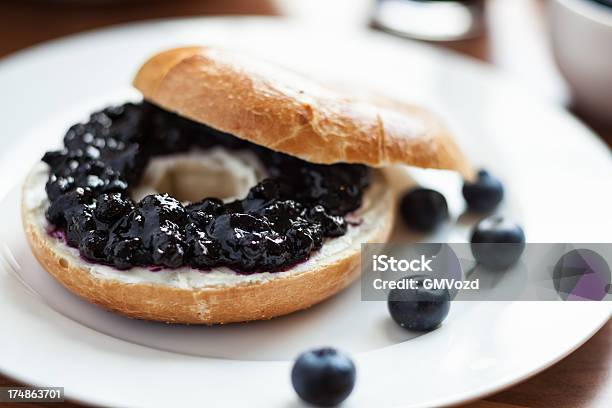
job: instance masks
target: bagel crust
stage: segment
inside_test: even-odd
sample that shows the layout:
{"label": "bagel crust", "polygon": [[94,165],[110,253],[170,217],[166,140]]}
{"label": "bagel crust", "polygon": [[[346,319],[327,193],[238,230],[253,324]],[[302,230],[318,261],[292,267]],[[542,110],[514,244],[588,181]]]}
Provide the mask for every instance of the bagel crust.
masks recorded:
{"label": "bagel crust", "polygon": [[[196,324],[218,324],[267,319],[291,313],[314,305],[344,289],[360,275],[360,242],[386,242],[393,224],[394,208],[393,193],[382,176],[378,175],[376,185],[370,195],[371,214],[358,214],[367,220],[367,232],[347,245],[340,255],[328,259],[323,256],[305,262],[306,268],[298,273],[285,272],[267,273],[268,279],[246,279],[254,275],[243,276],[227,284],[211,284],[194,287],[181,287],[168,283],[122,280],[120,276],[131,277],[132,270],[120,271],[104,266],[87,262],[80,258],[77,250],[69,247],[61,240],[47,233],[49,226],[44,218],[47,202],[40,198],[44,185],[36,181],[36,167],[30,174],[24,185],[22,197],[22,221],[29,244],[35,256],[44,269],[69,290],[90,302],[129,317],[171,323]],[[106,268],[114,272],[109,275],[96,272],[96,268]],[[190,271],[205,277],[207,272]],[[162,272],[145,271],[153,276]],[[342,236],[328,241],[343,240]]]}
{"label": "bagel crust", "polygon": [[460,172],[464,177],[471,178],[473,171],[441,120],[425,109],[381,98],[363,99],[332,90],[286,69],[226,51],[205,47],[188,47],[169,50],[153,56],[141,67],[134,80],[135,87],[141,91],[145,99],[170,111],[249,141],[311,162],[327,164],[340,162],[359,163],[374,167],[403,164],[426,168],[450,169]]}

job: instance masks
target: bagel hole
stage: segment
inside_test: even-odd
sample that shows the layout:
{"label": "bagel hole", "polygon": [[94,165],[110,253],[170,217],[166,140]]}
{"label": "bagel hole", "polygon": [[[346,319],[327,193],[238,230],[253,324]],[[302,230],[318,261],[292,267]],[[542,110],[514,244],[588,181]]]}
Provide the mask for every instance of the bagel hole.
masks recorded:
{"label": "bagel hole", "polygon": [[132,194],[134,199],[138,201],[148,194],[167,193],[183,203],[193,203],[208,197],[213,197],[228,201],[246,196],[250,188],[265,176],[263,168],[255,156],[249,152],[228,152],[222,149],[213,149],[209,151],[197,151],[169,156],[156,157],[152,159],[145,170],[142,180]]}

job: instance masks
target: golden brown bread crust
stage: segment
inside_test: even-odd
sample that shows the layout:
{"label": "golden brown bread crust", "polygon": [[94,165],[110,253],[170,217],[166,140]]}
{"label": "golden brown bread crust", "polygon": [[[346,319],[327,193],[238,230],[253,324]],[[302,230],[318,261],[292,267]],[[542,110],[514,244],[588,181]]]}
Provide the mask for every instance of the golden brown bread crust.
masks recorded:
{"label": "golden brown bread crust", "polygon": [[[181,288],[159,283],[129,283],[97,276],[78,264],[84,262],[77,256],[67,256],[53,249],[54,239],[46,233],[44,226],[38,224],[30,209],[26,206],[26,191],[29,187],[26,180],[22,202],[22,221],[29,244],[36,258],[46,271],[71,291],[92,303],[133,318],[185,324],[220,324],[244,321],[269,319],[307,308],[335,294],[346,287],[359,276],[360,253],[359,248],[349,251],[336,262],[300,273],[262,282],[233,286],[222,286],[193,289]],[[368,242],[386,242],[393,226],[393,194],[389,194],[379,199],[388,201],[389,209],[379,220],[378,228],[368,238]]]}
{"label": "golden brown bread crust", "polygon": [[134,81],[135,87],[141,91],[145,99],[170,111],[263,146],[317,163],[361,163],[375,168],[395,164],[405,164],[419,167],[455,170],[470,178],[473,172],[448,130],[438,118],[423,108],[377,98],[369,100],[354,98],[325,87],[285,69],[216,49],[204,47],[189,47],[169,50],[154,56],[141,67]]}

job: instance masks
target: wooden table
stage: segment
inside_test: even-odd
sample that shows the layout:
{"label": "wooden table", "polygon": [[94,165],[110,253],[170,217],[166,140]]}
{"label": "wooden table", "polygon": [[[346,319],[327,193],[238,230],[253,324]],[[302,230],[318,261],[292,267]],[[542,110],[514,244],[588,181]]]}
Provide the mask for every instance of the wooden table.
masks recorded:
{"label": "wooden table", "polygon": [[[231,14],[286,15],[320,19],[325,18],[347,24],[365,24],[371,3],[367,0],[224,0],[138,1],[91,5],[82,5],[60,2],[0,1],[0,57],[40,42],[89,29],[125,22],[154,18],[200,15]],[[451,44],[440,45],[488,62],[521,78],[543,96],[559,103],[565,102],[565,89],[552,63],[547,43],[541,0],[489,0],[489,27],[486,34],[478,39]],[[465,406],[473,408],[544,407],[612,407],[612,322],[608,322],[599,332],[582,347],[548,370],[505,391]],[[594,130],[612,147],[612,128],[601,125],[584,117],[585,122]],[[0,376],[0,386],[21,385],[8,378]],[[77,407],[81,405],[63,402],[62,407]],[[15,404],[16,408],[35,405]]]}

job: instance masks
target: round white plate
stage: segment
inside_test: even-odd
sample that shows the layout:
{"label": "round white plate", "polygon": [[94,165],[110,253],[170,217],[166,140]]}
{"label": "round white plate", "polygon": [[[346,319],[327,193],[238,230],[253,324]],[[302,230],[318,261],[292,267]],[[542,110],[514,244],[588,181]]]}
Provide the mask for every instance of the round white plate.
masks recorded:
{"label": "round white plate", "polygon": [[[71,295],[45,273],[31,256],[20,226],[18,183],[44,150],[58,145],[67,126],[106,104],[136,97],[129,84],[136,69],[147,56],[162,48],[193,43],[215,44],[247,51],[307,73],[350,86],[360,85],[409,101],[423,103],[445,114],[472,160],[502,176],[509,194],[502,210],[521,221],[531,242],[610,242],[612,227],[609,207],[612,197],[609,181],[612,165],[609,150],[571,116],[539,101],[509,80],[475,62],[381,34],[362,31],[341,31],[280,20],[250,19],[189,19],[130,25],[72,37],[28,50],[0,63],[0,175],[0,193],[10,192],[0,205],[0,312],[2,320],[0,371],[22,381],[39,385],[64,386],[68,397],[88,403],[109,406],[154,407],[183,406],[300,406],[288,380],[292,358],[306,348],[322,345],[336,346],[352,354],[358,367],[358,384],[345,406],[427,406],[457,403],[484,396],[522,380],[556,362],[582,344],[608,320],[611,310],[609,303],[585,302],[455,302],[448,318],[438,330],[417,337],[396,327],[388,318],[385,302],[361,302],[358,283],[334,298],[307,311],[270,321],[220,327],[184,327],[129,320],[99,309]],[[458,177],[445,172],[412,171],[418,181],[444,191],[455,216],[463,210]],[[458,223],[442,230],[433,240],[466,241],[471,219],[463,217]],[[407,239],[405,232],[398,230],[396,239]]]}

